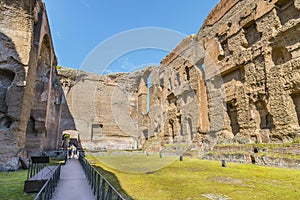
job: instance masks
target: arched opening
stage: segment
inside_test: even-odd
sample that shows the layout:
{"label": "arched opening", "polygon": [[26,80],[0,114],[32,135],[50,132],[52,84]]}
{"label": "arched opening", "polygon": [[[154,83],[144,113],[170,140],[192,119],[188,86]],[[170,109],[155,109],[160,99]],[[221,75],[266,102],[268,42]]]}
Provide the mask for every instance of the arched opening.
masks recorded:
{"label": "arched opening", "polygon": [[147,79],[147,93],[146,108],[146,112],[149,112],[150,108],[151,100],[151,91],[150,89],[152,85],[152,74],[151,72]]}
{"label": "arched opening", "polygon": [[67,147],[72,145],[72,144],[78,149],[82,149],[81,145],[80,140],[79,132],[76,130],[64,130],[62,134],[62,138],[61,145],[64,149],[67,149]]}

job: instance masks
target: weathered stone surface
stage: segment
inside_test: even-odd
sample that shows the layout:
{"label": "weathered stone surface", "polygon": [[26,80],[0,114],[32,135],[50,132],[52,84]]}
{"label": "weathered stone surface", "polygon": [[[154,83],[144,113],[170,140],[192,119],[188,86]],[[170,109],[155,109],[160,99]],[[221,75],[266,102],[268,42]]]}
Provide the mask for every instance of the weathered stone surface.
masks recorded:
{"label": "weathered stone surface", "polygon": [[60,127],[63,103],[60,103],[64,95],[57,77],[57,73],[55,68],[57,63],[52,43],[49,25],[44,5],[41,0],[24,0],[18,1],[2,0],[0,3],[1,16],[0,14],[0,171],[15,170],[18,168],[18,164],[19,156],[27,156],[37,151],[48,150],[57,148],[60,144],[59,140],[62,131]]}
{"label": "weathered stone surface", "polygon": [[[169,154],[180,154],[186,150],[211,150],[216,143],[282,143],[296,141],[300,134],[300,74],[299,69],[300,43],[299,39],[300,23],[299,0],[275,0],[271,1],[253,0],[221,0],[208,16],[197,35],[191,35],[181,42],[158,66],[154,66],[132,73],[119,73],[100,76],[81,71],[61,68],[58,76],[55,68],[56,62],[45,7],[40,0],[14,1],[6,0],[0,2],[0,48],[0,166],[2,170],[15,169],[15,157],[34,151],[52,149],[59,146],[62,131],[69,129],[78,129],[83,147],[91,150],[108,148],[119,149],[144,149],[148,152],[160,151]],[[294,165],[285,159],[268,161],[242,154],[232,154],[230,159],[234,161],[240,160],[273,163],[277,162],[281,165]]]}
{"label": "weathered stone surface", "polygon": [[144,148],[150,150],[163,151],[164,146],[175,144],[189,144],[190,148],[202,150],[210,148],[217,143],[281,143],[294,141],[299,137],[300,109],[299,58],[300,54],[299,47],[299,1],[287,0],[264,1],[256,0],[221,0],[209,15],[197,35],[191,35],[183,41],[165,58],[161,62],[160,66],[148,68],[142,71],[126,74],[116,74],[96,77],[90,74],[80,72],[78,81],[72,76],[65,75],[61,81],[70,84],[65,91],[69,91],[67,96],[71,112],[77,122],[77,126],[88,146],[97,146],[120,149],[135,148]]}
{"label": "weathered stone surface", "polygon": [[[217,112],[224,113],[223,128],[214,130],[215,125],[211,123],[210,130],[219,135],[216,142],[220,143],[227,142],[228,134],[233,133],[229,138],[241,143],[266,142],[284,142],[293,141],[299,136],[298,99],[299,87],[297,83],[299,60],[299,39],[295,38],[299,31],[299,21],[300,13],[297,7],[298,2],[291,0],[265,1],[252,0],[242,1],[223,1],[219,3],[209,16],[198,33],[197,38],[200,44],[204,44],[207,54],[205,60],[206,72],[205,76],[209,93],[208,98],[210,121],[223,122],[215,119],[220,116]],[[220,105],[220,101],[214,101],[218,93],[225,106],[215,109]],[[215,79],[219,80],[218,84],[214,83]]]}

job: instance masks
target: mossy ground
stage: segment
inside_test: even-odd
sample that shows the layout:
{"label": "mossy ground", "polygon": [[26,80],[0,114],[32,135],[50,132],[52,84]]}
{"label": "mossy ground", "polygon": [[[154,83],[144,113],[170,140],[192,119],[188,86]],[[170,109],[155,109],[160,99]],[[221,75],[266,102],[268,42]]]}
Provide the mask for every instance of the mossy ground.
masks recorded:
{"label": "mossy ground", "polygon": [[0,199],[3,200],[31,200],[34,198],[35,194],[26,194],[23,192],[24,186],[24,181],[26,180],[27,176],[27,170],[18,170],[20,171],[12,172],[0,172]]}
{"label": "mossy ground", "polygon": [[[200,160],[196,158],[185,158],[181,161],[177,160],[164,168],[150,173],[130,173],[116,170],[104,164],[109,158],[111,163],[117,164],[127,163],[134,163],[134,157],[130,157],[128,162],[125,157],[112,156],[111,158],[105,157],[95,157],[87,155],[87,158],[90,162],[97,166],[100,172],[120,191],[128,198],[139,199],[194,199],[207,199],[202,195],[219,195],[233,199],[264,199],[275,199],[279,200],[294,199],[300,199],[300,170],[258,166],[250,164],[242,164],[228,163],[226,168],[221,167],[221,162]],[[141,162],[143,158],[140,156],[135,157]],[[126,165],[127,169],[136,166]],[[145,159],[150,159],[145,156]]]}

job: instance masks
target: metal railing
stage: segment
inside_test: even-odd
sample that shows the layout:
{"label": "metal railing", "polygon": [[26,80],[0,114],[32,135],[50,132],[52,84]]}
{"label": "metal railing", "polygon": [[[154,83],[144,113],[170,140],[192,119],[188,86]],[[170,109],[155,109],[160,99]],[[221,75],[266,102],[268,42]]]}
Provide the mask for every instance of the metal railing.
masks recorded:
{"label": "metal railing", "polygon": [[45,163],[31,163],[30,162],[27,176],[27,180],[31,178],[36,174],[42,170],[43,168],[47,166],[47,164]]}
{"label": "metal railing", "polygon": [[57,185],[60,178],[61,165],[59,164],[57,168],[55,170],[51,178],[47,180],[43,187],[42,187],[38,193],[35,197],[34,200],[49,200],[51,199]]}
{"label": "metal railing", "polygon": [[84,170],[89,183],[97,200],[126,200],[122,196],[95,168],[91,165],[89,163],[84,157],[83,152],[79,152],[79,160]]}

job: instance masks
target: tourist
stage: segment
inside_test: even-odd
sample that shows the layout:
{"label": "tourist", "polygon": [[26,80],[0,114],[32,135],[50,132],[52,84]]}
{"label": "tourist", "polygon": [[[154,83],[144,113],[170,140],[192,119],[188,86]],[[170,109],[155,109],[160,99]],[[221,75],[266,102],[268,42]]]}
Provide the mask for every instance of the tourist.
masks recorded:
{"label": "tourist", "polygon": [[69,145],[67,149],[68,151],[68,158],[71,159],[72,153],[72,149],[70,145]]}
{"label": "tourist", "polygon": [[77,156],[77,149],[75,145],[73,143],[72,145],[72,157],[73,159],[76,154]]}

